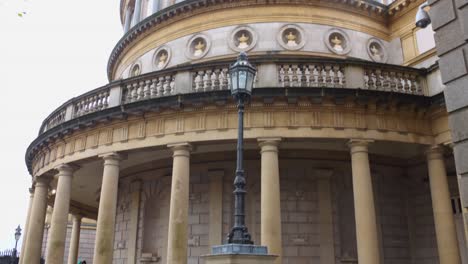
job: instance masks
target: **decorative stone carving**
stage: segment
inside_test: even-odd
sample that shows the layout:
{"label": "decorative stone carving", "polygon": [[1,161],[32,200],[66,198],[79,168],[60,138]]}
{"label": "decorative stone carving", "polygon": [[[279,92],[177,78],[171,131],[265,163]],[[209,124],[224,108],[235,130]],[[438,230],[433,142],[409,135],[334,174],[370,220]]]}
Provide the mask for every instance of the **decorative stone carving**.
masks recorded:
{"label": "decorative stone carving", "polygon": [[161,70],[165,68],[169,62],[171,58],[171,51],[169,47],[165,46],[159,48],[155,51],[153,61],[154,65],[156,68],[156,70]]}
{"label": "decorative stone carving", "polygon": [[186,56],[191,59],[194,60],[199,59],[205,56],[208,52],[211,46],[211,42],[208,36],[202,34],[198,34],[191,37],[188,42],[186,50]]}
{"label": "decorative stone carving", "polygon": [[256,43],[257,43],[258,37],[256,33],[251,27],[245,26],[241,26],[236,28],[231,32],[229,41],[228,43],[230,48],[235,51],[240,52],[244,51],[248,51],[255,47]]}
{"label": "decorative stone carving", "polygon": [[373,61],[378,62],[384,63],[387,61],[388,57],[387,52],[385,48],[385,46],[382,41],[376,38],[370,38],[367,43],[367,47],[366,47],[368,55]]}
{"label": "decorative stone carving", "polygon": [[130,69],[130,77],[134,77],[140,75],[141,73],[141,65],[139,63],[135,63]]}
{"label": "decorative stone carving", "polygon": [[329,50],[336,54],[343,55],[344,55],[350,52],[352,47],[350,39],[346,33],[346,32],[340,29],[334,28],[330,30],[329,30],[325,36],[325,44]]}
{"label": "decorative stone carving", "polygon": [[305,33],[303,29],[297,25],[295,25],[290,24],[282,27],[279,32],[277,36],[277,40],[282,47],[288,50],[298,50],[303,48],[306,42],[306,37]]}

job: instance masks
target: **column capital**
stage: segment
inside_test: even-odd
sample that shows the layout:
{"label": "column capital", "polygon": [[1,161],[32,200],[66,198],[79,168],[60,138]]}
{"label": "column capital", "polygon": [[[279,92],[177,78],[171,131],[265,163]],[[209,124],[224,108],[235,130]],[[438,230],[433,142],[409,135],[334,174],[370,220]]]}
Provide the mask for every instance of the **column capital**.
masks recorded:
{"label": "column capital", "polygon": [[108,153],[102,154],[98,156],[104,160],[104,165],[110,165],[119,166],[121,159],[122,161],[125,157],[125,156],[116,152],[110,152]]}
{"label": "column capital", "polygon": [[368,147],[372,142],[373,144],[374,140],[362,139],[350,139],[347,144],[350,149],[352,154],[354,153],[361,152],[368,152]]}
{"label": "column capital", "polygon": [[443,159],[444,149],[444,147],[440,145],[431,145],[426,149],[425,153],[427,157],[427,159],[431,160],[434,159]]}
{"label": "column capital", "polygon": [[179,142],[181,143],[176,143],[168,144],[167,147],[171,149],[173,152],[173,157],[178,156],[189,156],[190,152],[193,151],[193,147],[190,143],[186,142]]}
{"label": "column capital", "polygon": [[73,218],[74,222],[75,220],[81,222],[82,218],[84,218],[84,214],[78,213],[74,214],[73,213]]}
{"label": "column capital", "polygon": [[57,176],[73,176],[73,172],[74,172],[79,169],[79,166],[71,164],[61,164],[55,167],[55,168],[58,172]]}
{"label": "column capital", "polygon": [[265,152],[278,152],[278,147],[281,140],[281,138],[277,137],[273,138],[273,137],[269,138],[258,138],[257,140],[259,145],[261,149],[260,153]]}
{"label": "column capital", "polygon": [[34,183],[35,188],[40,187],[48,187],[50,183],[53,178],[53,177],[49,176],[51,175],[46,174],[48,175],[35,176],[34,179],[35,185]]}

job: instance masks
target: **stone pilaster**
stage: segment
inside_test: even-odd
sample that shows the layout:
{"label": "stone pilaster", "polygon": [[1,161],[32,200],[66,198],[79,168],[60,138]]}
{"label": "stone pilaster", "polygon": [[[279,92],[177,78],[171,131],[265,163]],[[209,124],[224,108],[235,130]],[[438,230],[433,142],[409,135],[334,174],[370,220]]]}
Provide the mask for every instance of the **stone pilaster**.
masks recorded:
{"label": "stone pilaster", "polygon": [[190,150],[191,152],[191,145],[187,143],[180,143],[167,146],[173,150],[173,163],[172,176],[171,193],[168,234],[167,263],[176,264],[187,264],[188,222],[189,192]]}
{"label": "stone pilaster", "polygon": [[209,245],[211,246],[220,245],[222,242],[222,209],[223,181],[224,171],[218,170],[220,171],[209,171],[208,175],[210,183],[209,186]]}
{"label": "stone pilaster", "polygon": [[368,145],[371,141],[363,140],[350,140],[349,144],[351,156],[353,185],[354,201],[356,225],[356,233],[358,257],[359,264],[378,264],[381,262],[376,215],[372,182],[368,153]]}
{"label": "stone pilaster", "polygon": [[46,260],[48,264],[62,264],[64,259],[65,245],[66,234],[68,222],[68,217],[70,204],[72,181],[74,168],[71,165],[63,164],[57,167],[58,172],[57,177],[57,187],[55,196],[54,207],[51,220],[51,227],[48,239]]}
{"label": "stone pilaster", "polygon": [[29,190],[30,196],[28,209],[26,221],[24,230],[23,231],[23,237],[21,249],[20,254],[19,264],[23,264],[25,250],[26,244],[26,238],[28,237],[28,233],[29,225],[31,214],[33,204],[34,192],[34,186],[32,186]]}
{"label": "stone pilaster", "polygon": [[279,264],[281,263],[282,249],[281,212],[280,197],[280,177],[279,172],[278,145],[281,138],[263,138],[258,140],[261,148],[261,245],[267,246],[269,254],[278,256],[274,263]]}
{"label": "stone pilaster", "polygon": [[35,189],[33,202],[28,228],[28,232],[27,236],[23,263],[39,263],[41,256],[42,242],[44,233],[44,229],[48,195],[49,185],[51,177],[45,176],[35,177]]}
{"label": "stone pilaster", "polygon": [[139,218],[139,212],[141,200],[141,188],[142,184],[141,181],[135,181],[131,183],[130,192],[131,197],[130,214],[130,220],[128,228],[129,230],[128,237],[127,250],[127,264],[135,264],[136,262],[138,228]]}
{"label": "stone pilaster", "polygon": [[335,251],[333,219],[333,211],[331,189],[331,178],[333,174],[333,170],[327,170],[322,169],[314,171],[317,177],[318,198],[319,220],[318,218],[319,230],[320,252],[320,263],[335,264]]}
{"label": "stone pilaster", "polygon": [[115,153],[111,153],[102,156],[104,163],[103,175],[97,222],[95,251],[94,252],[93,263],[106,264],[112,264],[113,258],[113,248],[115,225],[115,219],[117,203],[118,186],[119,178],[120,162],[121,158],[119,154]]}
{"label": "stone pilaster", "polygon": [[68,258],[68,264],[74,264],[78,263],[79,244],[80,238],[81,225],[82,215],[74,215],[73,218],[73,223],[70,242]]}
{"label": "stone pilaster", "polygon": [[456,229],[451,205],[449,187],[445,167],[443,155],[443,149],[439,146],[433,146],[428,150],[427,154],[428,172],[429,176],[432,202],[437,241],[438,251],[440,263],[449,264],[461,264],[459,248],[457,238]]}

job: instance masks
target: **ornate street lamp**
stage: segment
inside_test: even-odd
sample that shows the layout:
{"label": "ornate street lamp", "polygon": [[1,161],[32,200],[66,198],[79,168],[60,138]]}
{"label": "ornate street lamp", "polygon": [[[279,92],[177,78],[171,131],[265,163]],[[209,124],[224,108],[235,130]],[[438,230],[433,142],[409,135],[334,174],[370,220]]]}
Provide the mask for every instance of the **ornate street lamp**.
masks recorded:
{"label": "ornate street lamp", "polygon": [[230,67],[229,71],[231,83],[230,89],[232,94],[238,102],[238,130],[237,153],[237,162],[236,173],[234,183],[235,190],[234,191],[235,200],[234,209],[234,225],[228,236],[228,244],[253,244],[251,237],[245,224],[245,199],[246,189],[245,191],[246,181],[244,176],[243,163],[243,124],[244,102],[250,98],[252,90],[256,69],[248,61],[246,53],[242,52],[235,63]]}
{"label": "ornate street lamp", "polygon": [[21,236],[21,234],[22,228],[21,230],[20,225],[18,225],[18,226],[15,231],[16,231],[14,235],[15,239],[15,247],[12,254],[12,263],[17,263],[17,245],[19,240]]}

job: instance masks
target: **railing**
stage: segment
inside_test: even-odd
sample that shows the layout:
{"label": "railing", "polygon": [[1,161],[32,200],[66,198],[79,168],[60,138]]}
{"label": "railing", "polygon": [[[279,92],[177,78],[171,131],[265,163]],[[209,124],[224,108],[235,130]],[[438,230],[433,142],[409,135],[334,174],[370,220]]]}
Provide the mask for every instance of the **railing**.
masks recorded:
{"label": "railing", "polygon": [[203,69],[192,72],[193,79],[192,82],[192,89],[196,92],[203,92],[217,90],[227,90],[230,84],[229,73],[228,74],[229,69],[228,65],[224,66],[220,66],[213,68]]}
{"label": "railing", "polygon": [[77,117],[105,109],[108,107],[109,99],[109,95],[110,91],[108,87],[104,87],[103,89],[100,89],[91,94],[80,97],[74,102],[73,107],[73,117]]}
{"label": "railing", "polygon": [[413,94],[422,94],[422,88],[420,82],[419,77],[416,73],[391,70],[384,70],[377,68],[378,69],[372,68],[374,69],[364,69],[364,80],[365,88],[371,90],[389,91],[394,92]]}
{"label": "railing", "polygon": [[168,96],[174,94],[175,90],[175,74],[170,73],[166,75],[152,76],[139,80],[131,81],[123,85],[123,90],[122,99],[123,103],[130,103],[143,100],[164,96]]}
{"label": "railing", "polygon": [[278,69],[279,83],[281,87],[322,87],[341,88],[345,86],[345,81],[344,68],[342,65],[334,64],[322,64],[284,64],[278,65]]}
{"label": "railing", "polygon": [[[298,62],[267,62],[260,63],[256,62],[257,72],[254,83],[254,88],[269,87],[310,87],[344,89],[361,89],[410,94],[423,95],[425,80],[424,72],[413,68],[372,63],[352,62],[311,59]],[[87,93],[71,100],[54,111],[43,123],[40,134],[69,120],[109,108],[155,98],[187,93],[195,93],[229,89],[229,64],[205,64],[184,66],[174,70],[166,70],[147,74],[115,82]]]}

